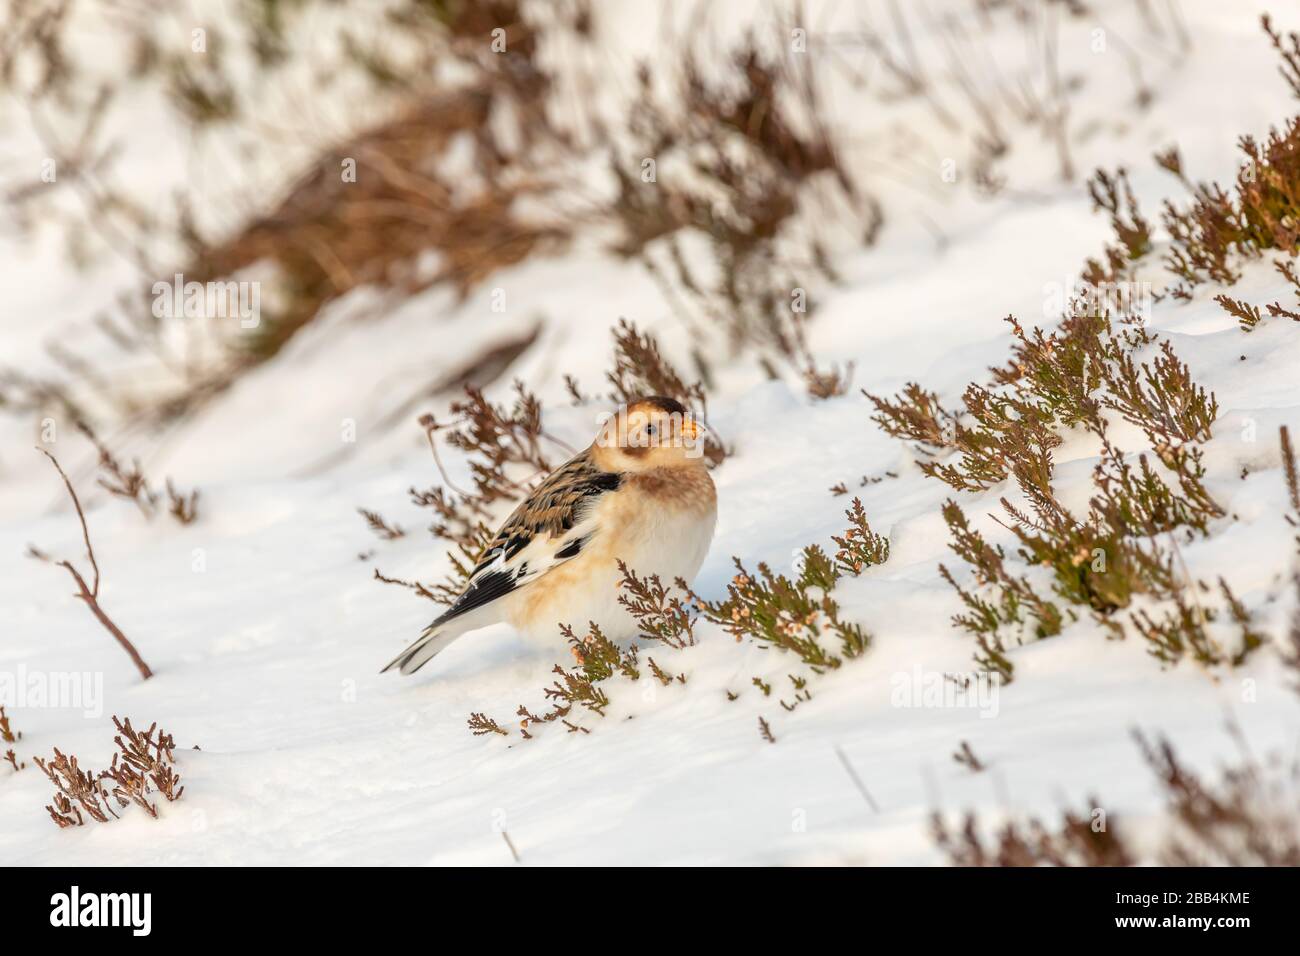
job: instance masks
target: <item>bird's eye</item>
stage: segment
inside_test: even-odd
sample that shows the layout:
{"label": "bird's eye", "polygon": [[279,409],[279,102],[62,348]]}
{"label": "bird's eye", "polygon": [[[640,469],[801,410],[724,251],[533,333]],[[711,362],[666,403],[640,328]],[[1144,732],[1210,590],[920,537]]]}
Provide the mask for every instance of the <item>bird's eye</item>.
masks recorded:
{"label": "bird's eye", "polygon": [[653,424],[648,424],[646,427],[646,434],[652,437],[656,434],[656,426]]}

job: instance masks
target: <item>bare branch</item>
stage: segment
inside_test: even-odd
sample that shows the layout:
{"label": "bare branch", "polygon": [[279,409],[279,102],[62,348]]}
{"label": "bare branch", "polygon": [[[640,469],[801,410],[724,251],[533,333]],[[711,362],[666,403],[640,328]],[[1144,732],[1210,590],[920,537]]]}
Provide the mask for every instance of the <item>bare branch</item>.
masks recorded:
{"label": "bare branch", "polygon": [[[55,562],[70,573],[78,587],[77,597],[84,601],[101,624],[125,650],[144,680],[150,678],[153,673],[132,643],[102,609],[98,602],[98,593],[100,581],[100,572],[93,550],[83,509],[73,486],[55,457],[47,451],[38,448],[52,463],[61,477],[69,493],[79,519],[88,556],[93,572],[93,582],[89,587],[83,576],[69,560]],[[31,552],[37,556],[42,553],[31,547]]]}

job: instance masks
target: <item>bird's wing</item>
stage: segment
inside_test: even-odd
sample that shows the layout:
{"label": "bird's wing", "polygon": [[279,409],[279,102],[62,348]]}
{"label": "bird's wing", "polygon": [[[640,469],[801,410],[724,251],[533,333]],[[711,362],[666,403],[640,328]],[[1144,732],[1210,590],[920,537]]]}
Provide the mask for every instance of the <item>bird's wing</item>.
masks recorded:
{"label": "bird's wing", "polygon": [[512,513],[499,530],[475,567],[465,589],[452,607],[431,626],[437,626],[502,598],[562,563],[576,557],[600,530],[593,517],[594,506],[601,497],[616,490],[621,482],[621,475],[600,470],[593,462],[589,452],[583,452],[556,470]]}

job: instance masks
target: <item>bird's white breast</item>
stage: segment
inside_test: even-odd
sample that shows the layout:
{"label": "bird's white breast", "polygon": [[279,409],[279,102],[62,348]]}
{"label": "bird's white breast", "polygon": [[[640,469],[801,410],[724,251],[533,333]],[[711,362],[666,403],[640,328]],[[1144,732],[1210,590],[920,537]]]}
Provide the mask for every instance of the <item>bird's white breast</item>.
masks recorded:
{"label": "bird's white breast", "polygon": [[569,624],[579,636],[586,634],[589,623],[595,622],[609,638],[621,641],[637,634],[635,621],[618,602],[621,577],[617,564],[620,559],[642,577],[656,573],[666,586],[679,576],[691,582],[706,558],[716,522],[716,498],[711,478],[702,467],[667,477],[651,473],[630,477],[618,491],[606,497],[593,513],[600,531],[576,558],[556,567],[507,599],[506,617],[516,628],[548,644],[560,641],[559,624]]}

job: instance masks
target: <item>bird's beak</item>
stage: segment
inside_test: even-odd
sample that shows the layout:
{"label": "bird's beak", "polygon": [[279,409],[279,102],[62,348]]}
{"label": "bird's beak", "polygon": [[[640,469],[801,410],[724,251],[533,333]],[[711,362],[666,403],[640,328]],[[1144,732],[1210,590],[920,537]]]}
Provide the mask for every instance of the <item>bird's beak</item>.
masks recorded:
{"label": "bird's beak", "polygon": [[682,422],[681,433],[684,438],[693,441],[699,437],[700,429],[694,418],[688,418]]}

